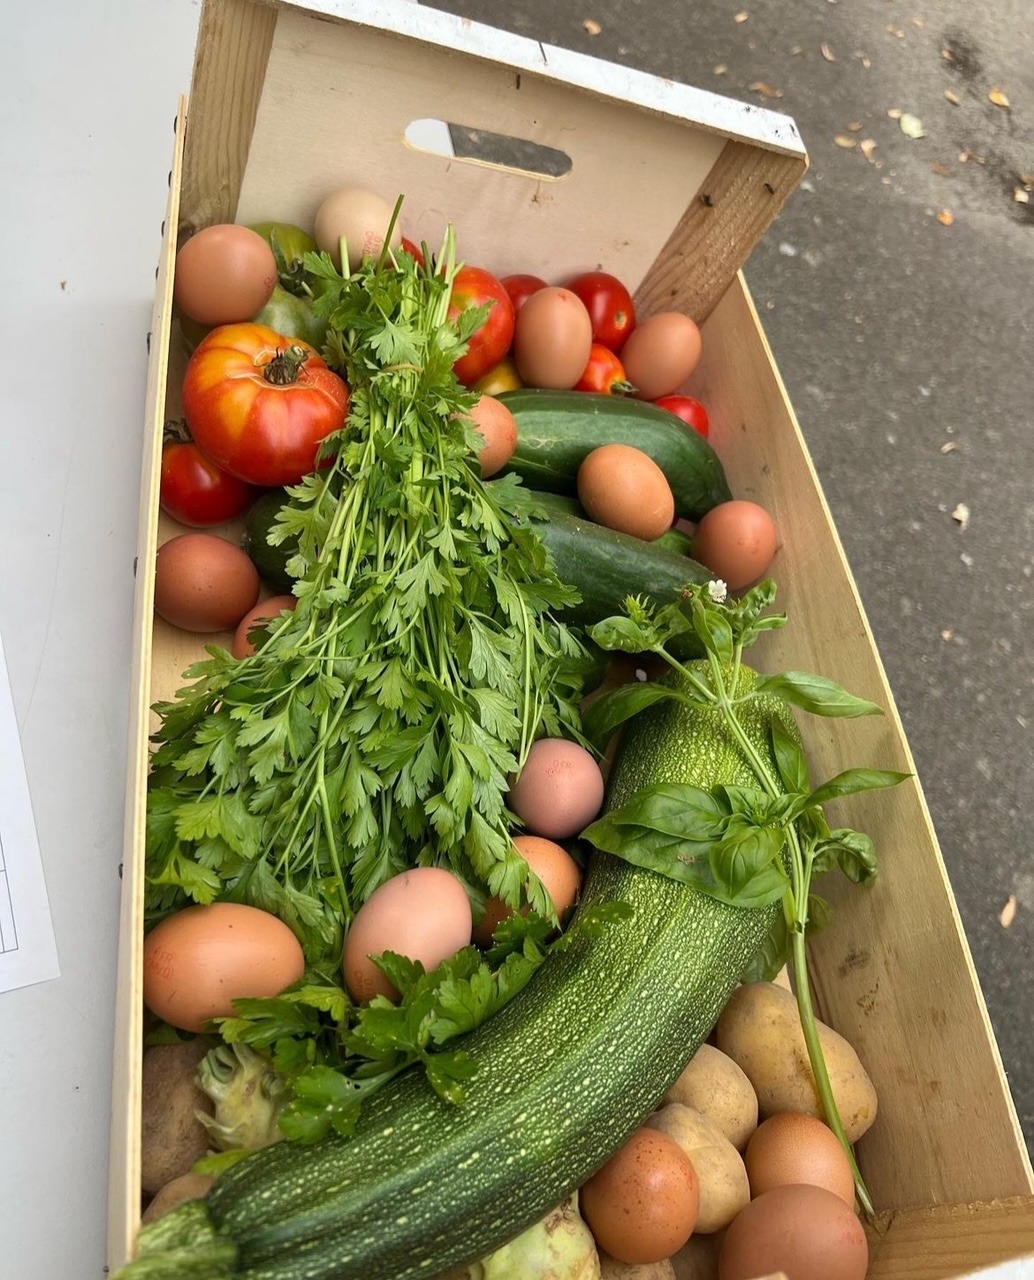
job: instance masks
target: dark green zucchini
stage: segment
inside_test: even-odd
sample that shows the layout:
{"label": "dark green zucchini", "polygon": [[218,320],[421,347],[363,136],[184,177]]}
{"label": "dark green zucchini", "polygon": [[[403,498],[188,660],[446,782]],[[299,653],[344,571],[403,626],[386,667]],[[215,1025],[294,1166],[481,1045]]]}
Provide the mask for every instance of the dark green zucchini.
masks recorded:
{"label": "dark green zucchini", "polygon": [[[140,1258],[114,1280],[223,1280],[424,1280],[493,1251],[542,1216],[585,1181],[648,1115],[711,1029],[741,974],[763,944],[777,911],[733,909],[665,877],[598,852],[589,863],[580,911],[614,899],[630,904],[632,917],[590,936],[577,933],[568,949],[552,954],[523,991],[463,1042],[478,1066],[465,1103],[453,1107],[438,1098],[420,1072],[401,1076],[366,1102],[354,1139],[329,1138],[309,1148],[284,1142],[254,1154],[222,1175],[204,1200],[181,1207],[143,1231]],[[645,781],[687,781],[708,789],[719,784],[752,785],[755,775],[718,714],[681,705],[673,721],[641,713],[635,750],[620,751],[611,773],[608,807],[619,805]],[[743,707],[744,728],[757,747],[768,747],[771,711],[758,700]]]}
{"label": "dark green zucchini", "polygon": [[670,413],[651,404],[629,398],[570,391],[524,389],[503,393],[498,398],[513,412],[518,428],[518,445],[506,470],[519,474],[530,489],[575,495],[578,466],[591,450],[608,443],[623,443],[639,448],[657,462],[672,488],[678,516],[696,521],[717,504],[730,500],[732,496],[720,459],[708,442],[696,431]]}

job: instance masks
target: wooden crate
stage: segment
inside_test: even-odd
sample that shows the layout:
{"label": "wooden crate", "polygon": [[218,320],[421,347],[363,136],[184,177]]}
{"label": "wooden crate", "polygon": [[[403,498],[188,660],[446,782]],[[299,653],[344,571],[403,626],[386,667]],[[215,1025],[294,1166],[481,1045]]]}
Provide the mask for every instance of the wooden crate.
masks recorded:
{"label": "wooden crate", "polygon": [[[205,0],[189,106],[180,105],[166,229],[153,319],[137,580],[131,767],[127,798],[115,1095],[111,1149],[110,1258],[113,1268],[131,1254],[140,1214],[139,1174],[144,808],[151,703],[171,695],[200,644],[151,617],[156,546],[174,530],[157,510],[162,424],[177,413],[182,354],[171,317],[172,271],[178,236],[214,222],[274,218],[308,224],[325,192],[350,182],[405,196],[406,234],[436,243],[447,219],[456,223],[463,258],[498,272],[531,271],[551,280],[601,265],[633,286],[639,313],[681,308],[703,324],[705,355],[690,388],[712,411],[713,436],[736,495],[757,500],[775,514],[785,546],[772,568],[792,625],[767,637],[759,665],[819,671],[887,708],[885,717],[845,723],[810,718],[805,731],[816,777],[862,762],[915,772],[912,759],[847,562],[740,269],[806,169],[806,154],[788,118],[412,5],[366,0],[314,0],[304,8],[255,0]],[[902,786],[851,801],[849,821],[875,837],[884,872],[871,892],[830,883],[836,921],[811,947],[819,1014],[854,1043],[880,1094],[880,1120],[858,1145],[859,1161],[881,1215],[873,1227],[872,1278],[937,1280],[1034,1250],[1034,1178],[918,778]],[[405,140],[408,126],[423,119],[441,121],[545,146],[570,158],[570,173],[554,179],[489,161],[446,158]],[[634,217],[625,198],[611,200],[613,191],[635,192]]]}

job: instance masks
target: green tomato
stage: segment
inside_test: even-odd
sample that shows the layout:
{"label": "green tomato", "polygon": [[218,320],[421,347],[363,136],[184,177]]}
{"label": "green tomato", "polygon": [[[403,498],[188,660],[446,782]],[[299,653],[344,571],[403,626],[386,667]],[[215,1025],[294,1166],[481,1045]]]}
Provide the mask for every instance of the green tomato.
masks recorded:
{"label": "green tomato", "polygon": [[268,243],[274,254],[281,284],[291,292],[302,293],[306,274],[303,261],[305,253],[317,251],[317,245],[311,234],[294,224],[272,221],[263,221],[251,225],[251,229],[258,233]]}
{"label": "green tomato", "polygon": [[326,339],[327,321],[315,315],[309,302],[304,298],[296,296],[278,284],[264,308],[252,318],[255,323],[265,325],[286,337],[302,339],[321,352]]}

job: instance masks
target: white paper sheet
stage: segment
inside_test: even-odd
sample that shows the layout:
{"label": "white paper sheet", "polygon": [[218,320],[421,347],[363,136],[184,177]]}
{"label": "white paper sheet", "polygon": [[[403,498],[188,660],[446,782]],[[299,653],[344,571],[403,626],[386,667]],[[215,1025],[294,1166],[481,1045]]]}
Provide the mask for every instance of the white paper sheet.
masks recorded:
{"label": "white paper sheet", "polygon": [[59,965],[45,881],[8,674],[0,636],[0,992],[59,977]]}

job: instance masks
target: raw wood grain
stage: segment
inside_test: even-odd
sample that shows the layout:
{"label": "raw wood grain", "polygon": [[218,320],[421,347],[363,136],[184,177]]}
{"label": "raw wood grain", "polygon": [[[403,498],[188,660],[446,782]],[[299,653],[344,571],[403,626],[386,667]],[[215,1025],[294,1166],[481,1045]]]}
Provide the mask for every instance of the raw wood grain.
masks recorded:
{"label": "raw wood grain", "polygon": [[635,294],[637,313],[642,317],[659,311],[680,310],[702,323],[723,295],[734,275],[743,265],[806,171],[807,158],[760,150],[736,140],[729,139]]}
{"label": "raw wood grain", "polygon": [[250,0],[220,0],[203,5],[191,85],[191,127],[184,170],[180,215],[182,229],[187,232],[210,224],[235,221],[240,184],[246,167],[255,116],[262,90],[267,59],[277,20],[277,8]]}
{"label": "raw wood grain", "polygon": [[[821,1016],[852,1043],[872,1076],[880,1099],[880,1116],[859,1145],[859,1159],[879,1207],[961,1202],[1029,1194],[1034,1187],[1029,1161],[920,784],[914,779],[891,790],[855,797],[827,808],[832,825],[857,827],[873,836],[883,867],[873,889],[861,890],[839,876],[825,877],[817,890],[834,904],[834,922],[811,945],[813,980]],[[726,463],[733,494],[759,502],[774,515],[783,543],[770,570],[780,587],[777,607],[789,614],[789,626],[765,636],[753,652],[766,670],[812,670],[883,706],[886,715],[845,721],[800,715],[815,783],[858,765],[916,772],[868,622],[807,450],[742,277],[737,280],[716,307],[704,329],[704,357],[689,389],[711,408],[713,443]]]}
{"label": "raw wood grain", "polygon": [[145,817],[152,651],[150,640],[153,605],[153,563],[155,554],[162,441],[169,370],[173,275],[186,127],[186,98],[180,98],[167,211],[158,266],[149,343],[150,354],[143,426],[142,471],[133,620],[134,641],[130,686],[127,771],[118,966],[118,1002],[116,1007],[109,1167],[108,1232],[108,1265],[112,1271],[131,1255],[140,1217],[140,1114],[143,1037],[142,965]]}
{"label": "raw wood grain", "polygon": [[867,1280],[949,1280],[1011,1260],[1027,1258],[1026,1270],[1015,1274],[1034,1275],[1034,1198],[1017,1197],[999,1201],[935,1206],[891,1213],[882,1218],[870,1233],[870,1266]]}

